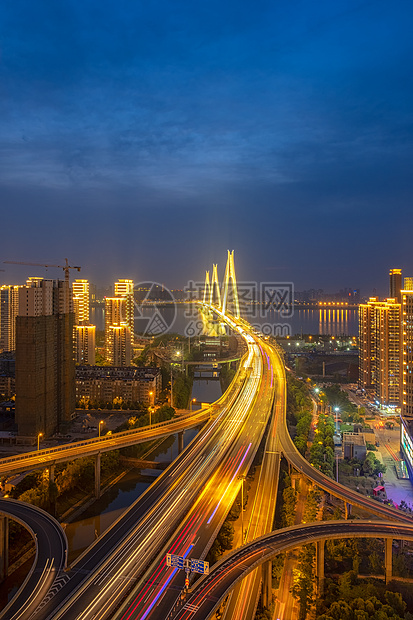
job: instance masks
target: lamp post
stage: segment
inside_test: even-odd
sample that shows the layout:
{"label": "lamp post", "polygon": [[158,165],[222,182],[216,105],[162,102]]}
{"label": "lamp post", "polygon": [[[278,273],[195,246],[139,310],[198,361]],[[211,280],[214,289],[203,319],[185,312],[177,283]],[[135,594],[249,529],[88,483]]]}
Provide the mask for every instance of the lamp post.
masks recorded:
{"label": "lamp post", "polygon": [[151,426],[151,418],[152,408],[151,410],[152,405],[151,404],[153,392],[151,391],[149,392],[150,400],[150,404],[148,409],[149,413],[149,426]]}
{"label": "lamp post", "polygon": [[190,412],[192,412],[193,408],[193,403],[197,402],[196,401],[196,398],[192,398],[194,399],[191,399],[190,404]]}
{"label": "lamp post", "polygon": [[99,423],[99,440],[101,436],[101,426],[104,422],[102,419]]}
{"label": "lamp post", "polygon": [[237,477],[239,478],[237,479],[241,480],[241,524],[242,540],[242,544],[244,544],[244,520],[243,516],[244,508],[244,484],[245,476],[241,475]]}
{"label": "lamp post", "polygon": [[40,447],[40,437],[44,436],[43,435],[43,434],[41,431],[39,434],[38,432],[37,441],[37,451],[39,451]]}
{"label": "lamp post", "polygon": [[335,413],[336,427],[336,431],[337,433],[339,429],[338,428],[338,413],[340,409],[338,408],[340,407],[335,407],[334,409]]}

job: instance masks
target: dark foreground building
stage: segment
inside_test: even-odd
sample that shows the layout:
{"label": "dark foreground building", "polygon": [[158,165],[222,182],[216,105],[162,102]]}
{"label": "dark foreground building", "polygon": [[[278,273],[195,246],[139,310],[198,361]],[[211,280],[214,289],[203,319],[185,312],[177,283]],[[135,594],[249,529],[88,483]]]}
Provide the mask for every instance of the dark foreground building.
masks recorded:
{"label": "dark foreground building", "polygon": [[20,295],[19,315],[16,319],[16,420],[19,436],[37,436],[42,432],[43,438],[54,434],[57,430],[64,431],[75,410],[75,366],[73,350],[73,338],[74,314],[71,310],[70,291],[67,282],[58,280],[45,280],[38,278],[27,281],[29,286],[21,288]]}

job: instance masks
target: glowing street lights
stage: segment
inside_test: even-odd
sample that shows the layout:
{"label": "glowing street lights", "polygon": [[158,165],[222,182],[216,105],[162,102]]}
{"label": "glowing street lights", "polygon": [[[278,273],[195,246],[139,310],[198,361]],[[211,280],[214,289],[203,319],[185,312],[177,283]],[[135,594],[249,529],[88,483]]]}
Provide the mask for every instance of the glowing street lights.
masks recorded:
{"label": "glowing street lights", "polygon": [[41,431],[39,434],[38,432],[37,441],[37,451],[39,451],[40,447],[40,439],[43,435],[43,434]]}
{"label": "glowing street lights", "polygon": [[193,403],[197,402],[196,401],[196,398],[192,398],[194,399],[191,399],[190,404],[190,412],[194,411],[193,410]]}
{"label": "glowing street lights", "polygon": [[99,440],[101,436],[101,425],[105,424],[104,423],[104,422],[102,419],[99,423]]}

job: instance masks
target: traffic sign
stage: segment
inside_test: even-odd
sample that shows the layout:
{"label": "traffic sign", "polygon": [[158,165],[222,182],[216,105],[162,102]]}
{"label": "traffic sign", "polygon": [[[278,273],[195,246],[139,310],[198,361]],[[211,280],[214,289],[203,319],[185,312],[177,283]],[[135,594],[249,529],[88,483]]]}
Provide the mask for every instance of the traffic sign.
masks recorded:
{"label": "traffic sign", "polygon": [[172,567],[177,568],[182,570],[184,569],[188,572],[194,572],[202,574],[209,574],[209,562],[204,561],[197,559],[191,559],[180,556],[173,554],[166,554],[166,563],[168,567]]}
{"label": "traffic sign", "polygon": [[167,559],[167,566],[171,567],[175,567],[179,569],[184,569],[184,562],[185,560],[183,556],[180,556],[172,554],[167,554],[166,561]]}
{"label": "traffic sign", "polygon": [[191,561],[190,568],[191,572],[195,572],[203,574],[209,574],[209,562],[206,562],[201,560],[191,559]]}

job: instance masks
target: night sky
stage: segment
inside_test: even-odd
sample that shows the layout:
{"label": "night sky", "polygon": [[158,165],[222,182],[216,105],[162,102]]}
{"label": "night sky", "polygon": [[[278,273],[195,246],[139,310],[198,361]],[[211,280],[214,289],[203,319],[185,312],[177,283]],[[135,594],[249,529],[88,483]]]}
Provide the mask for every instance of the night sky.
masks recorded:
{"label": "night sky", "polygon": [[[294,282],[298,290],[313,287],[333,291],[350,285],[370,295],[373,288],[386,295],[388,267],[402,267],[406,275],[413,275],[412,237],[413,233],[413,6],[410,0],[339,1],[307,0],[272,1],[104,0],[2,0],[0,7],[0,153],[1,259],[61,263],[66,255],[72,263],[82,265],[81,276],[102,285],[120,277],[162,282],[171,287],[183,286],[188,279],[198,280],[214,260],[224,269],[227,249],[235,249],[238,279]],[[45,270],[1,265],[8,270],[0,275],[0,282],[22,283],[28,275],[45,275]],[[49,270],[48,277],[63,277],[57,270]]]}

